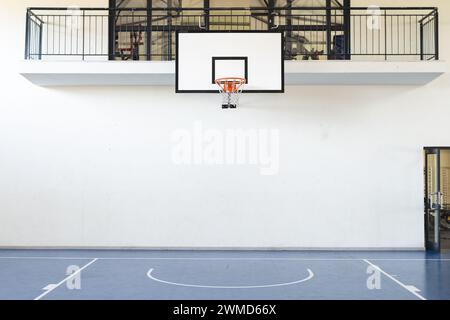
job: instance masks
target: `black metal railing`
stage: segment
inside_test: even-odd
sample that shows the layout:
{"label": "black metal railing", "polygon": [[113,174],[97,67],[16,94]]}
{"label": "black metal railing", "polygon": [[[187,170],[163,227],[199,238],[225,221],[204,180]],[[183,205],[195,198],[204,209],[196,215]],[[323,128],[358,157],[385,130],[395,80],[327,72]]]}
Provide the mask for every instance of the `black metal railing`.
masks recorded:
{"label": "black metal railing", "polygon": [[219,30],[228,31],[245,30],[249,31],[260,30],[282,31],[285,35],[285,60],[439,60],[439,20],[437,8],[380,8],[340,7],[328,8],[320,7],[260,8],[123,8],[119,9],[101,8],[28,8],[26,18],[26,36],[25,59],[96,60],[175,60],[175,32],[180,31],[206,31]]}

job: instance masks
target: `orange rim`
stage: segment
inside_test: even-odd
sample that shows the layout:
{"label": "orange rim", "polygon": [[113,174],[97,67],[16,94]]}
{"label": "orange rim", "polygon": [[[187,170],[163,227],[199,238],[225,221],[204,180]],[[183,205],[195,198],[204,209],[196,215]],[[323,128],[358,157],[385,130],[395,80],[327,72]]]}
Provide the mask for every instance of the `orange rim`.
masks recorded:
{"label": "orange rim", "polygon": [[223,92],[230,93],[235,93],[239,91],[242,86],[246,83],[246,79],[245,78],[233,77],[227,77],[223,78],[220,78],[215,80],[216,84],[220,87]]}

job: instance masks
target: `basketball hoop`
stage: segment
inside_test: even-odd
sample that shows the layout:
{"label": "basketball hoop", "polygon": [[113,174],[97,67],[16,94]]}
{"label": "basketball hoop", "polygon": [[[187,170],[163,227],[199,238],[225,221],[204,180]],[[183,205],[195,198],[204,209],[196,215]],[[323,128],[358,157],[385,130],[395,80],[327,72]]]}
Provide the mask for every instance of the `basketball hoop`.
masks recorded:
{"label": "basketball hoop", "polygon": [[247,81],[245,78],[231,77],[227,77],[225,78],[220,78],[215,80],[216,84],[219,86],[219,90],[222,96],[222,109],[231,108],[237,108],[239,102],[239,98],[245,85]]}

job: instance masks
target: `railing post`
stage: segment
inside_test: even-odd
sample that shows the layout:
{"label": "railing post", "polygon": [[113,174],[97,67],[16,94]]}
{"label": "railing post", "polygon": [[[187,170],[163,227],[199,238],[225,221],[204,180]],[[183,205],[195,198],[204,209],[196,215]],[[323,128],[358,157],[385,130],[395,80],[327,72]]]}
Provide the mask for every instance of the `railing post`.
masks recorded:
{"label": "railing post", "polygon": [[85,58],[85,10],[83,10],[82,15],[82,47],[82,59],[84,62]]}
{"label": "railing post", "polygon": [[41,60],[42,60],[42,51],[43,35],[43,24],[42,22],[39,26],[39,52],[38,59]]}
{"label": "railing post", "polygon": [[385,48],[385,59],[387,62],[388,58],[388,34],[387,27],[388,29],[387,22],[387,10],[384,10],[384,32],[385,44],[384,48]]}
{"label": "railing post", "polygon": [[27,60],[30,58],[30,54],[29,50],[30,46],[30,11],[31,10],[27,9],[26,16],[26,26],[25,45],[25,60]]}
{"label": "railing post", "polygon": [[439,60],[439,15],[438,10],[436,7],[435,14],[435,19],[434,23],[435,33],[435,60]]}

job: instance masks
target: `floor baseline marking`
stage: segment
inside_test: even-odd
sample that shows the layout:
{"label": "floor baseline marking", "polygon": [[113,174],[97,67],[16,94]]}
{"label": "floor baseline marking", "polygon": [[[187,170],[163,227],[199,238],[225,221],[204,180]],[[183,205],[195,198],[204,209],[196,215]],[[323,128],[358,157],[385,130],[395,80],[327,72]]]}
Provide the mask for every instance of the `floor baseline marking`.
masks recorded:
{"label": "floor baseline marking", "polygon": [[153,276],[153,268],[148,271],[147,275],[151,280],[162,283],[172,285],[186,287],[198,288],[217,289],[249,289],[266,288],[286,286],[297,284],[311,280],[315,276],[311,269],[307,269],[308,273],[307,277],[303,279],[285,283],[274,284],[264,285],[240,286],[224,286],[202,285],[188,284],[172,282],[164,280],[159,279]]}
{"label": "floor baseline marking", "polygon": [[[366,259],[358,258],[260,258],[256,257],[242,258],[225,257],[221,258],[195,257],[98,257],[97,260],[184,260],[203,261],[201,260],[210,261],[208,260],[216,261],[234,261],[232,260],[241,261],[249,261],[253,260],[260,261],[360,261]],[[7,256],[1,257],[0,255],[0,259],[25,260],[27,259],[34,260],[91,260],[95,257],[64,257],[32,256],[28,257],[24,256]],[[423,259],[419,258],[368,258],[373,261],[450,261],[450,258],[438,258],[440,259],[426,258]]]}
{"label": "floor baseline marking", "polygon": [[43,293],[34,299],[35,300],[39,300],[41,299],[51,292],[57,288],[62,284],[66,282],[94,263],[99,259],[95,258],[94,259],[75,272],[71,274],[65,278],[55,285],[51,286],[51,288],[47,290]]}
{"label": "floor baseline marking", "polygon": [[420,291],[415,287],[411,285],[406,285],[388,273],[383,270],[378,266],[372,263],[368,260],[367,259],[363,259],[364,263],[365,262],[386,276],[402,287],[406,290],[411,293],[417,297],[422,300],[428,300],[417,292]]}

